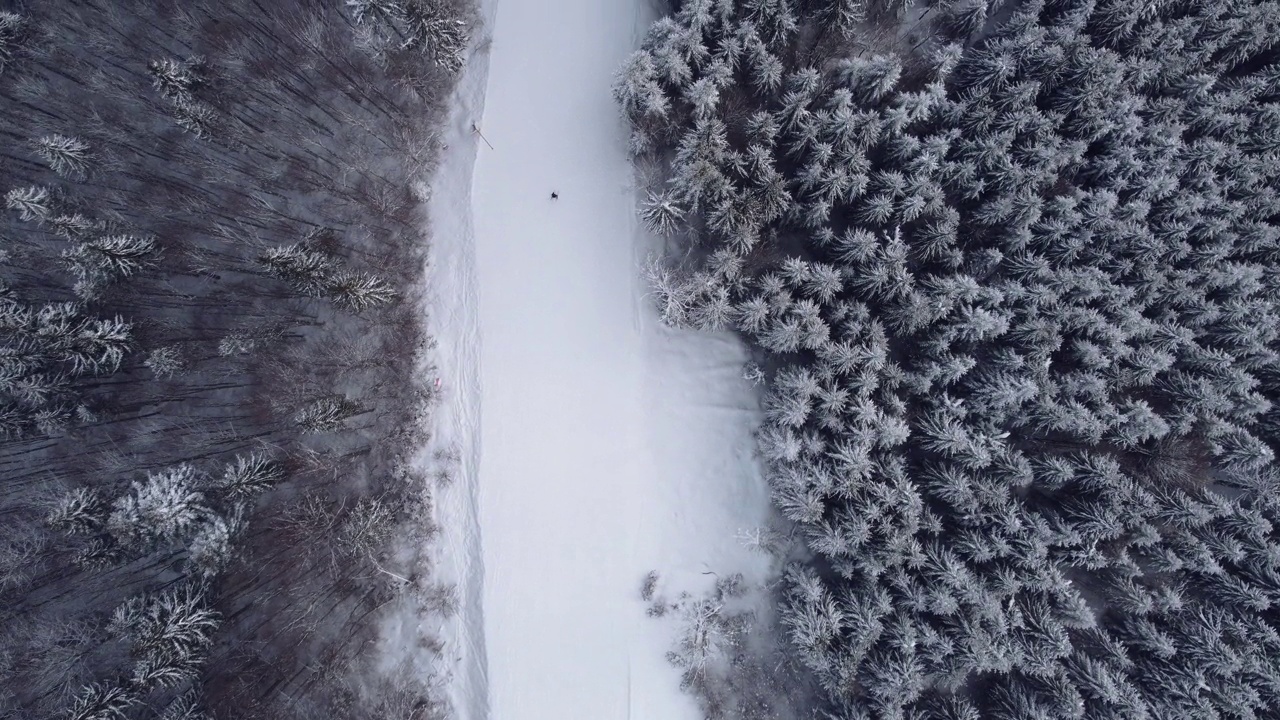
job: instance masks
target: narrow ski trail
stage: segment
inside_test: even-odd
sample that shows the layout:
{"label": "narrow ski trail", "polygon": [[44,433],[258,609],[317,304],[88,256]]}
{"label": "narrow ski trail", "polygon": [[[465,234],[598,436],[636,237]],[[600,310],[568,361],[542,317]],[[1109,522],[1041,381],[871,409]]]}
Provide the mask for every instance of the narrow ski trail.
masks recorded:
{"label": "narrow ski trail", "polygon": [[615,73],[655,16],[647,0],[501,0],[487,5],[492,41],[466,72],[448,132],[449,147],[432,202],[433,328],[445,384],[440,433],[461,451],[460,482],[442,495],[442,562],[461,589],[461,621],[455,636],[455,705],[468,720],[695,719],[700,715],[663,656],[673,643],[672,624],[648,619],[638,593],[645,572],[662,572],[665,592],[702,589],[710,582],[709,570],[746,572],[749,580],[762,578],[767,564],[734,541],[736,531],[764,523],[768,500],[753,453],[752,431],[759,419],[758,399],[740,373],[747,353],[734,337],[677,331],[658,323],[638,273],[656,243],[635,221],[636,192],[623,123],[609,93]]}

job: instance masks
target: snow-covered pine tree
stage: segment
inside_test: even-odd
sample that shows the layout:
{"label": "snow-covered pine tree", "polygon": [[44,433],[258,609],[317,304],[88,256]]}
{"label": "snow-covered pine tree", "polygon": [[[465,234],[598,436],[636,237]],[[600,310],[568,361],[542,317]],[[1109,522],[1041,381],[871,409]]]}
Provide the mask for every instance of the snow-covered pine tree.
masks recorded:
{"label": "snow-covered pine tree", "polygon": [[213,138],[217,134],[219,119],[217,112],[209,105],[184,95],[175,98],[170,108],[175,123],[183,130],[190,133],[197,138],[205,140]]}
{"label": "snow-covered pine tree", "polygon": [[153,60],[148,63],[148,71],[152,78],[154,88],[165,98],[176,103],[192,101],[195,91],[205,84],[205,60],[197,56],[184,60],[169,58]]}
{"label": "snow-covered pine tree", "polygon": [[62,258],[80,282],[95,286],[107,284],[118,279],[131,277],[142,270],[157,251],[155,238],[124,234],[97,237],[77,242],[70,248],[63,251]]}
{"label": "snow-covered pine tree", "polygon": [[951,40],[967,41],[975,37],[982,29],[986,22],[988,14],[988,0],[959,0],[945,8],[939,22],[940,27],[945,37]]}
{"label": "snow-covered pine tree", "polygon": [[898,58],[888,55],[879,55],[864,59],[858,58],[841,61],[839,67],[839,76],[859,101],[868,104],[873,104],[886,98],[894,91],[902,74],[902,65]]}
{"label": "snow-covered pine tree", "polygon": [[259,256],[259,261],[270,275],[288,282],[304,295],[311,297],[318,297],[323,295],[337,269],[335,261],[324,252],[310,248],[303,244],[289,245],[269,248]]}
{"label": "snow-covered pine tree", "polygon": [[208,602],[201,587],[189,584],[181,584],[162,591],[131,597],[116,609],[108,626],[108,631],[129,642],[131,653],[136,658],[132,681],[141,688],[174,687],[194,677],[198,671],[212,642],[212,634],[221,623],[220,615],[208,607]]}
{"label": "snow-covered pine tree", "polygon": [[662,321],[676,327],[686,327],[690,322],[697,304],[698,290],[695,283],[686,278],[681,277],[676,271],[655,258],[646,265],[645,276],[653,294]]}
{"label": "snow-covered pine tree", "polygon": [[226,465],[222,475],[216,480],[216,487],[234,501],[250,500],[273,487],[277,483],[284,478],[285,470],[283,465],[263,452],[256,452],[246,455],[238,456],[233,462]]}
{"label": "snow-covered pine tree", "polygon": [[176,345],[168,345],[150,350],[143,364],[152,372],[155,377],[162,379],[169,379],[183,372],[189,365],[180,347]]}
{"label": "snow-covered pine tree", "polygon": [[825,31],[834,33],[841,38],[848,39],[853,37],[856,30],[866,19],[868,9],[866,0],[827,0],[823,5],[819,15]]}
{"label": "snow-covered pine tree", "polygon": [[67,713],[68,720],[127,720],[131,708],[140,702],[134,691],[120,685],[95,683],[83,687]]}
{"label": "snow-covered pine tree", "polygon": [[159,542],[172,543],[184,540],[197,525],[212,514],[201,491],[194,468],[189,465],[180,465],[156,472],[149,472],[145,481],[134,481],[127,493],[115,501],[107,526],[110,533],[123,544],[145,547]]}
{"label": "snow-covered pine tree", "polygon": [[367,411],[361,404],[343,396],[334,395],[310,402],[295,414],[294,422],[306,432],[311,433],[333,432],[341,428],[347,420]]}
{"label": "snow-covered pine tree", "polygon": [[5,68],[13,62],[17,57],[29,30],[25,18],[17,13],[8,11],[0,11],[0,73],[4,72]]}
{"label": "snow-covered pine tree", "polygon": [[31,186],[10,189],[5,196],[6,207],[17,212],[20,219],[24,221],[42,223],[47,220],[52,212],[51,203],[52,199],[49,191],[46,187]]}
{"label": "snow-covered pine tree", "polygon": [[670,110],[670,102],[659,80],[658,71],[652,54],[644,49],[632,54],[620,73],[613,89],[614,97],[633,124],[642,125],[646,122],[665,118]]}
{"label": "snow-covered pine tree", "polygon": [[85,534],[95,532],[103,528],[107,521],[107,513],[109,506],[99,494],[91,488],[81,487],[62,495],[48,513],[46,521],[50,527],[71,534]]}
{"label": "snow-covered pine tree", "polygon": [[79,241],[86,240],[95,235],[100,235],[105,228],[105,224],[87,217],[79,213],[74,213],[65,215],[56,215],[48,219],[48,223],[56,234],[68,240]]}
{"label": "snow-covered pine tree", "polygon": [[448,73],[457,73],[465,63],[465,53],[469,37],[465,20],[458,16],[452,6],[443,0],[399,0],[398,7],[398,19],[404,26],[406,36],[401,44],[402,49],[413,49],[421,51]]}
{"label": "snow-covered pine tree", "polygon": [[670,236],[674,234],[684,216],[684,212],[678,205],[670,192],[663,192],[650,195],[641,212],[641,216],[651,230],[663,236]]}
{"label": "snow-covered pine tree", "polygon": [[373,21],[390,22],[402,15],[404,11],[402,0],[346,0],[346,6],[357,23],[364,23]]}
{"label": "snow-covered pine tree", "polygon": [[65,335],[59,339],[58,350],[62,361],[70,364],[72,372],[78,375],[86,374],[99,375],[111,374],[119,370],[126,354],[133,346],[132,325],[117,317],[113,318],[79,318],[72,334]]}
{"label": "snow-covered pine tree", "polygon": [[388,282],[376,276],[366,273],[342,270],[335,273],[328,281],[327,292],[339,306],[358,312],[392,303],[397,298],[397,292]]}
{"label": "snow-covered pine tree", "polygon": [[744,19],[754,25],[767,44],[773,48],[781,48],[792,38],[799,28],[799,19],[790,0],[742,0],[742,11]]}
{"label": "snow-covered pine tree", "polygon": [[729,288],[716,284],[703,291],[695,306],[692,316],[693,321],[698,328],[707,331],[719,331],[725,329],[731,325],[734,313],[734,309]]}
{"label": "snow-covered pine tree", "polygon": [[76,137],[53,134],[40,138],[35,144],[36,154],[45,161],[54,172],[61,176],[73,178],[83,177],[88,171],[92,158],[89,144]]}
{"label": "snow-covered pine tree", "polygon": [[245,530],[244,507],[236,504],[230,511],[218,514],[210,513],[196,527],[186,542],[188,573],[205,580],[212,580],[222,573],[231,562],[235,549],[233,544],[237,536]]}
{"label": "snow-covered pine tree", "polygon": [[785,67],[781,59],[769,50],[767,46],[753,31],[746,41],[746,45],[749,56],[749,80],[758,93],[768,97],[782,88],[785,72]]}

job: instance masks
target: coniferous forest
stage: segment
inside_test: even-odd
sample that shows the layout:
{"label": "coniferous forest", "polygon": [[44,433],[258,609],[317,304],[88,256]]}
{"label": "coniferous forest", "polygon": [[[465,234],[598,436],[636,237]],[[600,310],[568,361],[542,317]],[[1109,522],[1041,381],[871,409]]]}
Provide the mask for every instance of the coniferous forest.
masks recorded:
{"label": "coniferous forest", "polygon": [[417,319],[416,294],[424,257],[422,202],[440,144],[434,135],[473,23],[469,4],[447,0],[221,0],[214,2],[115,0],[0,1],[0,443],[0,718],[58,717],[79,720],[336,717],[439,717],[438,699],[418,685],[380,678],[366,669],[380,611],[412,589],[435,594],[437,606],[448,605],[447,591],[399,574],[391,534],[411,517],[412,539],[426,541],[430,495],[405,460],[433,394],[412,373],[426,342]]}
{"label": "coniferous forest", "polygon": [[[683,0],[653,27],[620,76],[614,93],[631,125],[632,151],[653,182],[642,217],[678,251],[653,273],[663,316],[676,325],[738,331],[751,342],[768,383],[767,419],[759,434],[774,503],[800,537],[778,598],[789,650],[820,695],[825,719],[1275,718],[1280,702],[1280,406],[1280,2],[1245,0]],[[781,717],[769,703],[735,704],[702,687],[710,717]]]}

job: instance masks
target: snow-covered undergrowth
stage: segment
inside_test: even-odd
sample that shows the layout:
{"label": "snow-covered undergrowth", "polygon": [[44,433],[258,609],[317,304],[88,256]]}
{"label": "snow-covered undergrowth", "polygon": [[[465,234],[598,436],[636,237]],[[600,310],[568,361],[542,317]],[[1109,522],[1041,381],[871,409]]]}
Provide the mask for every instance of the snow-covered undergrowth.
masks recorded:
{"label": "snow-covered undergrowth", "polygon": [[448,613],[423,613],[411,606],[393,616],[383,630],[385,664],[409,667],[420,677],[429,677],[441,687],[451,715],[461,718],[488,718],[481,598],[481,572],[476,482],[479,387],[477,373],[478,336],[475,269],[471,207],[472,173],[479,140],[471,124],[483,111],[489,62],[489,44],[497,0],[478,3],[479,27],[473,35],[472,51],[450,101],[450,114],[441,137],[445,146],[440,165],[427,190],[432,243],[426,276],[428,291],[422,310],[435,345],[419,359],[419,374],[440,400],[431,416],[430,439],[413,461],[419,473],[434,478],[432,517],[421,519],[439,530],[431,546],[418,549],[420,564],[429,566],[436,582],[451,589]]}

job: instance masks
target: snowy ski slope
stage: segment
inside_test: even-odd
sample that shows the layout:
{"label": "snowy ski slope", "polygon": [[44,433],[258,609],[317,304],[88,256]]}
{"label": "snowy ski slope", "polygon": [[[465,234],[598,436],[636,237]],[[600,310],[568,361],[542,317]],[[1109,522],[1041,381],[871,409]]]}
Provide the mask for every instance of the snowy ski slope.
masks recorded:
{"label": "snowy ski slope", "polygon": [[[663,659],[673,640],[673,624],[647,618],[638,592],[645,572],[659,570],[668,595],[707,588],[712,570],[762,578],[766,564],[735,541],[735,532],[764,523],[768,499],[753,456],[751,433],[759,418],[757,397],[740,375],[746,352],[734,337],[676,331],[658,324],[638,270],[655,245],[635,219],[636,195],[623,124],[609,94],[614,74],[655,16],[646,0],[502,0],[485,5],[492,43],[482,41],[456,96],[445,162],[434,184],[431,329],[436,338],[445,397],[434,442],[462,448],[461,478],[441,495],[441,572],[461,586],[462,612],[450,634],[456,704],[463,719],[528,720],[697,719],[694,702],[678,690],[678,673]],[[474,122],[492,147],[471,131]]]}

